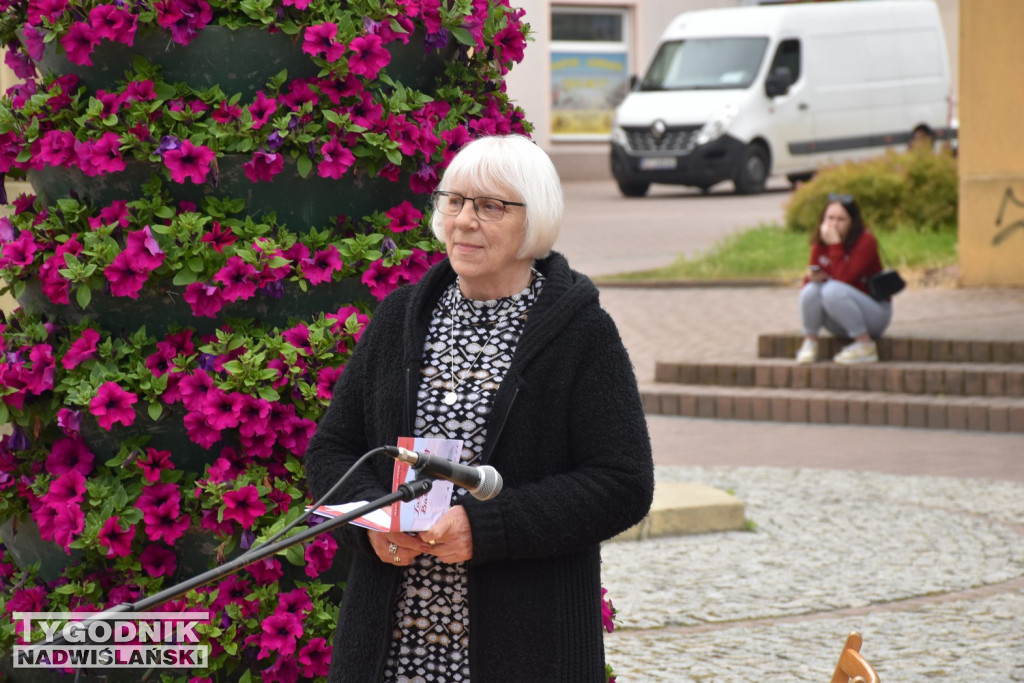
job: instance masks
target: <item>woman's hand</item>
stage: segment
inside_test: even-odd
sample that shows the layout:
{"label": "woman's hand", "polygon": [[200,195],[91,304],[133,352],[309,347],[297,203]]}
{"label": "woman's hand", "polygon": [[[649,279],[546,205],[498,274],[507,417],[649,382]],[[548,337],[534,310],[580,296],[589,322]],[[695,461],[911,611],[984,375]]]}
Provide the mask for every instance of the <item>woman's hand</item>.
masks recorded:
{"label": "woman's hand", "polygon": [[424,552],[430,550],[429,546],[417,537],[401,532],[383,532],[368,530],[367,534],[371,545],[382,562],[399,566],[409,566],[415,558]]}
{"label": "woman's hand", "polygon": [[426,552],[434,555],[443,562],[453,564],[470,560],[473,556],[473,542],[470,524],[467,515],[463,506],[457,505],[450,509],[428,530],[419,535],[420,540],[426,543],[428,548]]}
{"label": "woman's hand", "polygon": [[827,281],[829,278],[828,274],[821,270],[820,267],[809,266],[807,272],[807,278],[809,282],[821,283]]}
{"label": "woman's hand", "polygon": [[828,245],[834,245],[839,244],[843,241],[843,236],[840,231],[838,226],[834,222],[826,220],[827,221],[823,221],[819,229],[822,242]]}

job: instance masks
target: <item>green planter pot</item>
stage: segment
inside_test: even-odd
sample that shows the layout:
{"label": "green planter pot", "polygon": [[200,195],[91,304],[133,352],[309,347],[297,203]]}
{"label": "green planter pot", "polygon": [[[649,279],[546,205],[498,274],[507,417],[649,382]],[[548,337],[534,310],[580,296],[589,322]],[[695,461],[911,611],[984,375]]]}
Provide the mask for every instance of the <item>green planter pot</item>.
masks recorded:
{"label": "green planter pot", "polygon": [[[270,182],[252,182],[246,177],[243,165],[251,160],[251,155],[226,155],[218,158],[219,182],[215,188],[211,177],[201,186],[188,181],[184,184],[164,183],[173,200],[199,203],[206,195],[245,200],[247,214],[260,219],[273,212],[281,224],[296,232],[306,232],[310,227],[321,228],[331,223],[340,215],[359,219],[377,210],[387,210],[407,200],[424,211],[429,196],[415,194],[409,188],[407,173],[395,183],[380,177],[355,176],[350,173],[337,180],[319,177],[314,170],[305,178],[299,175],[294,160],[286,159],[283,170]],[[161,173],[161,164],[154,162],[129,161],[124,171],[98,176],[87,176],[76,168],[48,167],[28,171],[28,178],[35,192],[46,205],[72,195],[104,205],[117,200],[133,201],[139,197],[139,188],[155,174]]]}
{"label": "green planter pot", "polygon": [[189,328],[201,335],[210,334],[232,319],[249,319],[266,328],[285,328],[290,320],[309,320],[323,312],[333,312],[347,304],[361,304],[371,307],[376,301],[359,278],[351,277],[307,288],[304,293],[296,282],[286,281],[280,299],[258,294],[251,299],[225,304],[216,318],[194,317],[190,306],[183,298],[184,288],[167,284],[155,289],[144,289],[137,299],[113,296],[104,292],[94,292],[89,306],[84,310],[73,301],[69,304],[55,304],[44,294],[38,281],[29,281],[17,301],[26,310],[50,316],[62,323],[72,325],[91,320],[112,333],[131,332],[144,325],[148,333],[159,338],[164,336],[174,328]]}
{"label": "green planter pot", "polygon": [[225,93],[239,93],[249,99],[280,71],[287,70],[289,78],[309,78],[317,75],[319,69],[301,49],[301,41],[282,33],[270,33],[258,27],[229,28],[221,26],[206,26],[187,47],[175,43],[166,31],[156,30],[137,34],[132,47],[104,40],[91,55],[92,66],[80,65],[69,61],[57,41],[48,42],[37,64],[41,71],[59,74],[75,74],[91,93],[99,89],[109,89],[124,79],[124,74],[138,55],[160,68],[165,81],[186,83],[194,89],[206,89],[218,84]]}
{"label": "green planter pot", "polygon": [[[210,25],[203,28],[189,44],[184,46],[175,43],[168,32],[160,30],[137,33],[132,47],[104,40],[91,54],[92,67],[70,62],[57,41],[47,43],[37,65],[43,73],[75,74],[90,93],[115,86],[124,79],[124,74],[137,55],[161,68],[162,78],[169,83],[185,83],[197,91],[219,85],[226,94],[240,93],[244,99],[251,99],[273,77],[285,69],[290,80],[316,77],[321,70],[302,49],[303,37],[269,32],[259,27],[241,27],[234,29],[223,26]],[[429,83],[443,74],[445,65],[456,54],[457,45],[453,39],[442,49],[426,53],[422,33],[411,35],[408,45],[397,41],[384,46],[391,55],[391,61],[385,69],[391,78],[418,85]]]}

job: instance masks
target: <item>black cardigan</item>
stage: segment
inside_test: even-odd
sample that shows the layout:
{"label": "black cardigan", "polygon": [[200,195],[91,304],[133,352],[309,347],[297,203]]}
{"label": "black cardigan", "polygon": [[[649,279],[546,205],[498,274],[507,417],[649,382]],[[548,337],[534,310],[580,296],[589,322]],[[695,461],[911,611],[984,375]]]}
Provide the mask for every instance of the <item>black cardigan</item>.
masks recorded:
{"label": "black cardigan", "polygon": [[[562,255],[554,254],[534,264],[547,278],[531,311],[510,367],[496,395],[482,461],[495,467],[503,477],[504,489],[495,499],[482,502],[466,495],[456,503],[464,505],[472,528],[474,556],[467,564],[470,613],[470,665],[474,683],[510,680],[543,681],[605,681],[600,591],[600,543],[642,520],[653,497],[653,464],[648,433],[634,372],[612,319],[599,305],[597,289],[587,277],[571,270]],[[335,387],[332,401],[307,449],[305,465],[311,496],[320,498],[364,452],[381,445],[394,445],[400,436],[412,436],[423,344],[435,302],[456,276],[446,260],[433,267],[417,285],[397,289],[380,304]],[[379,680],[392,634],[393,610],[402,569],[381,562],[370,546],[365,531],[351,525],[340,534],[346,543],[356,549],[336,632],[330,680],[363,683]],[[370,500],[390,492],[392,461],[383,455],[361,468],[333,501]]]}

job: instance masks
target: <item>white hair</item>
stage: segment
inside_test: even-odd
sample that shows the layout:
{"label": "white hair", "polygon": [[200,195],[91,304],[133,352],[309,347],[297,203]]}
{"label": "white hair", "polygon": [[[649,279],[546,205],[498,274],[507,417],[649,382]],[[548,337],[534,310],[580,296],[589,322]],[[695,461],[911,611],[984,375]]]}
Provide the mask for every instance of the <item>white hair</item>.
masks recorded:
{"label": "white hair", "polygon": [[[449,190],[455,186],[480,188],[488,192],[502,190],[511,193],[514,197],[496,197],[524,203],[526,216],[524,241],[518,253],[519,258],[544,258],[549,254],[559,234],[565,211],[562,189],[557,171],[547,154],[529,138],[520,135],[482,137],[467,143],[455,156],[445,171],[437,190]],[[431,220],[432,230],[439,240],[444,241],[444,216],[435,210]]]}

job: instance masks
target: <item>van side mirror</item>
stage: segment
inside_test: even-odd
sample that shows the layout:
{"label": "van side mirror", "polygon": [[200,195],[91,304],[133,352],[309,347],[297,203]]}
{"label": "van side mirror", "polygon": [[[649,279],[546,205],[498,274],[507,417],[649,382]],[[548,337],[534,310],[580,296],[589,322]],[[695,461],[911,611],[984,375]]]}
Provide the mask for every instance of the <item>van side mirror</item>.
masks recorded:
{"label": "van side mirror", "polygon": [[765,83],[765,91],[767,96],[771,98],[786,94],[795,81],[789,68],[785,67],[777,67],[767,77]]}
{"label": "van side mirror", "polygon": [[631,74],[629,80],[629,91],[633,92],[637,91],[640,81],[638,74]]}

